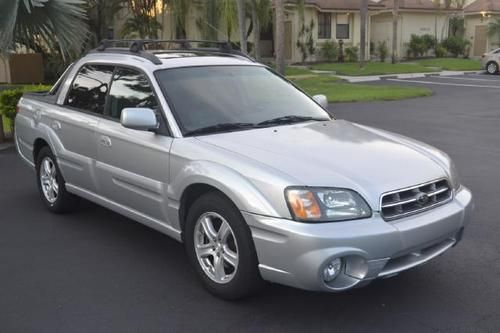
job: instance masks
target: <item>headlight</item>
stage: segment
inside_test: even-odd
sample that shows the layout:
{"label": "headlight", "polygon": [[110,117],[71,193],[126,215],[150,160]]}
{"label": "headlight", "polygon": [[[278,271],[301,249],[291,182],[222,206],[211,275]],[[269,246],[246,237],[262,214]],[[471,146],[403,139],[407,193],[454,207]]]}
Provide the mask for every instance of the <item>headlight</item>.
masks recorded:
{"label": "headlight", "polygon": [[351,190],[344,189],[330,188],[290,187],[285,190],[285,196],[291,213],[295,220],[302,221],[317,221],[321,222],[350,220],[370,217],[372,213],[370,208],[364,199],[357,193]]}
{"label": "headlight", "polygon": [[457,192],[458,192],[461,186],[461,182],[455,165],[453,161],[450,161],[450,179],[451,185],[454,191]]}

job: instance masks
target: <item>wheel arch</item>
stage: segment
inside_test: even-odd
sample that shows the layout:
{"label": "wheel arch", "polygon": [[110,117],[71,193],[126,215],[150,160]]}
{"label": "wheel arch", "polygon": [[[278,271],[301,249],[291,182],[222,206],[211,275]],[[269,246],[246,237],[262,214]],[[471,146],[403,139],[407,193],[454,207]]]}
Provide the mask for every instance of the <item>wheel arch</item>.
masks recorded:
{"label": "wheel arch", "polygon": [[45,139],[38,137],[40,138],[35,139],[33,146],[33,157],[34,163],[36,163],[38,156],[39,153],[44,146],[45,148],[45,146],[50,148],[50,146],[46,140]]}
{"label": "wheel arch", "polygon": [[170,198],[177,202],[177,207],[174,218],[178,221],[178,229],[182,232],[184,229],[186,216],[190,206],[197,198],[206,193],[212,191],[218,192],[225,196],[239,211],[243,211],[270,216],[279,216],[276,210],[260,190],[245,177],[231,168],[216,163],[205,161],[200,161],[188,164],[179,172],[170,185],[169,194]]}

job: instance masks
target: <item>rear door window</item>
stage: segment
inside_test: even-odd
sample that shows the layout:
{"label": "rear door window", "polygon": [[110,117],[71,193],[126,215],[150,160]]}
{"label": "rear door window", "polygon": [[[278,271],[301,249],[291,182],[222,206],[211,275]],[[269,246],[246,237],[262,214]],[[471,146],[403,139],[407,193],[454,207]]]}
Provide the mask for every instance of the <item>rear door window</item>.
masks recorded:
{"label": "rear door window", "polygon": [[108,92],[111,80],[113,74],[114,66],[104,65],[86,65],[81,68],[74,81],[68,93],[65,105],[86,111],[98,114],[103,114],[106,100],[106,96]]}
{"label": "rear door window", "polygon": [[121,113],[124,108],[138,107],[145,108],[149,108],[154,110],[158,110],[158,105],[157,100],[146,76],[139,71],[127,68],[117,68],[114,74],[110,92],[109,94],[108,109],[109,116],[116,119],[120,119]]}

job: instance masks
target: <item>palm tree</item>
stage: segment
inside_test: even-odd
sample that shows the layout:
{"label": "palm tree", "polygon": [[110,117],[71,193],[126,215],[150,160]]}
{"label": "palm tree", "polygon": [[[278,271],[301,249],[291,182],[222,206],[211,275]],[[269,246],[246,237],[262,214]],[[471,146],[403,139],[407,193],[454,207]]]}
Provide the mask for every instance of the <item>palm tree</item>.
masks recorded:
{"label": "palm tree", "polygon": [[399,14],[400,0],[393,0],[393,25],[392,56],[392,64],[396,64],[398,61],[398,56],[397,52],[398,46],[398,26]]}
{"label": "palm tree", "polygon": [[122,9],[127,0],[87,0],[88,6],[89,27],[92,34],[93,40],[93,44],[96,44],[103,39],[108,37],[107,29],[112,21],[116,13]]}
{"label": "palm tree", "polygon": [[134,37],[147,38],[158,39],[158,32],[162,27],[156,16],[156,0],[128,0],[128,7],[133,16],[127,19],[122,28],[122,34],[126,37]]}
{"label": "palm tree", "polygon": [[284,0],[275,0],[275,15],[276,29],[275,33],[276,43],[276,51],[275,49],[276,57],[276,67],[278,72],[283,75],[285,74],[285,57],[284,53],[285,49],[285,15]]}
{"label": "palm tree", "polygon": [[364,68],[365,64],[366,52],[366,43],[367,27],[368,5],[368,0],[362,0],[361,4],[360,15],[360,21],[361,19],[360,27],[361,25],[360,32],[360,47],[359,64],[360,68]]}
{"label": "palm tree", "polygon": [[169,6],[172,10],[172,18],[174,22],[175,32],[175,38],[187,38],[187,18],[192,1],[193,0],[163,0],[163,6]]}
{"label": "palm tree", "polygon": [[236,0],[237,1],[238,21],[239,28],[240,42],[240,48],[242,52],[247,53],[247,45],[246,24],[246,1],[244,0]]}
{"label": "palm tree", "polygon": [[29,49],[37,51],[45,50],[54,53],[60,53],[64,56],[79,54],[88,36],[88,27],[86,23],[85,1],[81,0],[11,0],[2,2],[2,14],[0,18],[0,52],[5,54],[16,49],[16,45],[21,45]]}
{"label": "palm tree", "polygon": [[272,20],[271,11],[271,2],[268,0],[251,0],[251,10],[252,20],[254,32],[254,55],[256,60],[260,60],[260,38],[261,30],[268,28]]}
{"label": "palm tree", "polygon": [[238,24],[237,20],[238,14],[237,6],[236,5],[235,0],[218,0],[218,4],[219,20],[220,24],[227,30],[225,32],[227,41],[230,42],[233,31],[237,28]]}

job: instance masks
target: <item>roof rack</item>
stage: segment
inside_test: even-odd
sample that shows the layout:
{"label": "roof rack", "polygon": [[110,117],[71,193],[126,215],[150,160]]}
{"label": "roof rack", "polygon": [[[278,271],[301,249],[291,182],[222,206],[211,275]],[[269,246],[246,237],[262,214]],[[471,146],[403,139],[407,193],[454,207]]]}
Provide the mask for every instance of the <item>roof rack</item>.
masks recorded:
{"label": "roof rack", "polygon": [[[155,55],[158,54],[174,51],[208,52],[243,57],[255,63],[255,60],[251,56],[234,48],[232,42],[220,41],[198,40],[179,39],[173,40],[162,40],[146,39],[144,40],[134,39],[114,40],[104,39],[96,49],[89,52],[90,53],[104,52],[105,51],[109,52],[133,54],[149,60],[155,64],[162,64],[162,61]],[[173,44],[178,47],[165,49],[156,48],[161,44]],[[201,47],[192,47],[192,43],[198,43],[204,45]],[[117,46],[125,44],[127,46]],[[157,51],[155,52],[146,52],[148,51]],[[212,47],[207,46],[212,45]]]}

